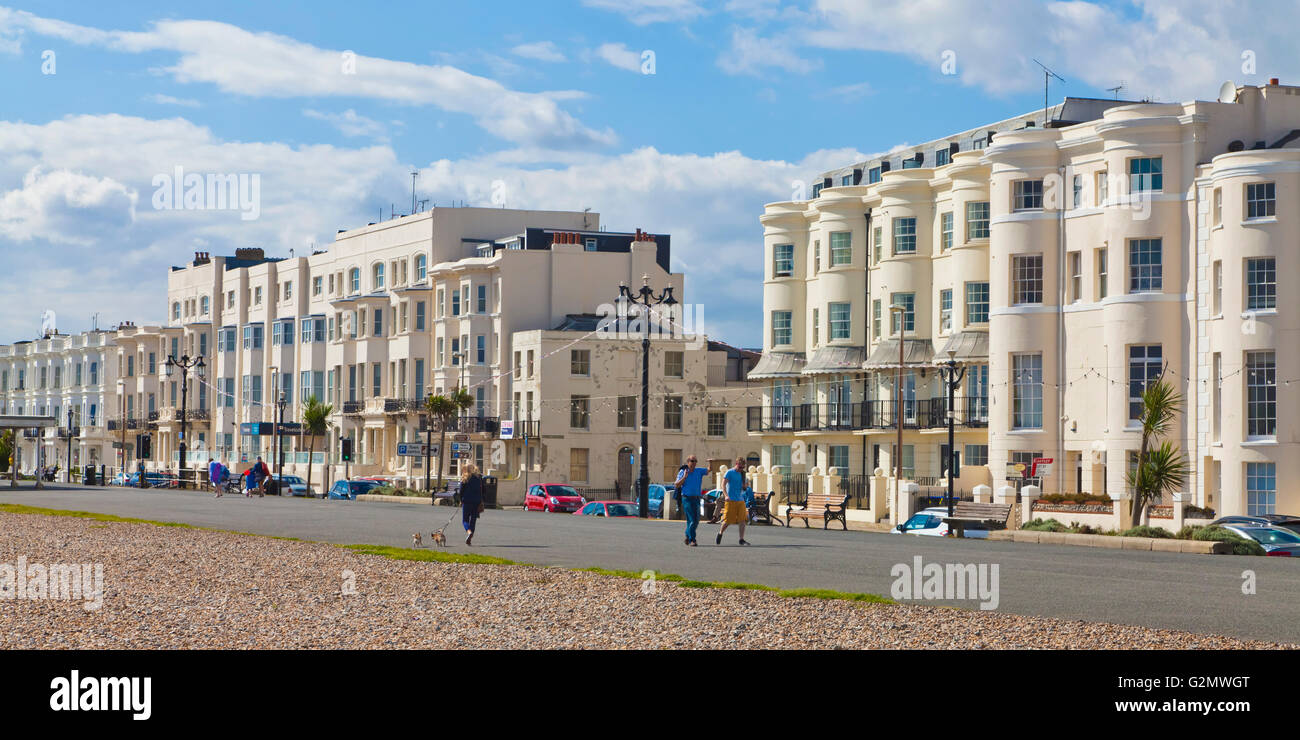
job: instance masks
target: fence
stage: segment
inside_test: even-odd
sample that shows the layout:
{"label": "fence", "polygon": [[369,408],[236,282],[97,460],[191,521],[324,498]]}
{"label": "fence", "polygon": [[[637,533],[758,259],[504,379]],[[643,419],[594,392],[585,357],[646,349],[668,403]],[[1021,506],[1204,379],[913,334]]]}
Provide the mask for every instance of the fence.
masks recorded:
{"label": "fence", "polygon": [[780,482],[781,489],[780,499],[795,505],[801,505],[806,504],[808,492],[808,473],[791,473],[782,476]]}
{"label": "fence", "polygon": [[868,508],[871,476],[866,474],[856,474],[841,477],[839,485],[841,494],[849,496],[850,506],[857,509]]}

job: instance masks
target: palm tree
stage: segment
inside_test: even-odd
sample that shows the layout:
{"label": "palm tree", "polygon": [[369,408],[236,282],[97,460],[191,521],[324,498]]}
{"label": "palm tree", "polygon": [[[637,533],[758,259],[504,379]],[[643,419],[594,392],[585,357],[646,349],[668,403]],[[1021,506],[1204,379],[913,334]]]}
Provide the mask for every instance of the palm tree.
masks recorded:
{"label": "palm tree", "polygon": [[1173,429],[1175,418],[1183,402],[1183,397],[1175,389],[1172,383],[1165,380],[1163,374],[1147,384],[1142,396],[1142,410],[1139,420],[1142,430],[1141,444],[1136,466],[1127,476],[1127,482],[1133,492],[1131,511],[1131,527],[1140,526],[1143,511],[1147,506],[1160,501],[1165,493],[1177,492],[1184,487],[1189,470],[1187,460],[1180,450],[1167,440],[1155,446],[1157,438],[1168,435]]}
{"label": "palm tree", "polygon": [[429,415],[432,423],[435,423],[440,435],[438,462],[438,476],[436,489],[441,489],[443,481],[443,463],[445,452],[445,433],[447,429],[457,418],[462,410],[472,407],[475,402],[473,397],[464,390],[457,387],[448,395],[436,394],[427,396],[425,403],[425,410]]}
{"label": "palm tree", "polygon": [[329,418],[333,412],[333,406],[324,404],[313,395],[311,395],[304,406],[302,413],[304,432],[309,435],[309,452],[307,472],[307,489],[309,494],[313,491],[311,486],[314,454],[314,445],[317,437],[326,434],[329,424]]}

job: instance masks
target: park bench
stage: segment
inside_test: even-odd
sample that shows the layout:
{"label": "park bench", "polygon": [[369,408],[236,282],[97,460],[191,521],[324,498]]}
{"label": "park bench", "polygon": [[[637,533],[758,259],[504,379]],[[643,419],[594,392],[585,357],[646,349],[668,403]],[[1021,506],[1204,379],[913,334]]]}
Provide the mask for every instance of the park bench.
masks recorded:
{"label": "park bench", "polygon": [[808,520],[813,517],[821,517],[824,521],[823,529],[828,529],[829,521],[836,520],[841,522],[843,529],[847,530],[846,510],[849,494],[834,494],[814,493],[810,492],[801,508],[796,509],[794,504],[787,504],[785,527],[789,527],[792,519],[798,517],[803,519],[806,527],[810,527]]}
{"label": "park bench", "polygon": [[763,493],[753,492],[752,502],[749,506],[749,516],[750,522],[755,523],[761,520],[763,522],[770,525],[772,521],[769,505],[774,492]]}
{"label": "park bench", "polygon": [[435,490],[431,498],[431,503],[436,506],[438,503],[439,499],[451,499],[454,504],[459,505],[459,492],[461,481],[457,479],[445,481],[446,486],[445,490]]}
{"label": "park bench", "polygon": [[958,537],[964,537],[965,528],[975,526],[986,529],[1005,529],[1012,508],[1011,504],[980,503],[968,501],[960,501],[955,503],[952,517],[946,517],[942,520],[948,524],[953,534]]}

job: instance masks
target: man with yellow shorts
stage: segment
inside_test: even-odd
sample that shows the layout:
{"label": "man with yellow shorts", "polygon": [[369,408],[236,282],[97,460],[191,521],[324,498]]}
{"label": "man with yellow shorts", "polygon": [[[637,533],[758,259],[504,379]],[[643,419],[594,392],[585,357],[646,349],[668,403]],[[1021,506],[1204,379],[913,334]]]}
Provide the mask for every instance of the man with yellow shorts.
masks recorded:
{"label": "man with yellow shorts", "polygon": [[739,544],[743,546],[751,544],[744,539],[745,526],[748,520],[748,512],[744,497],[745,485],[745,458],[741,457],[736,459],[734,467],[726,472],[724,477],[725,503],[722,526],[714,542],[720,546],[723,534],[729,525],[736,524],[739,528]]}

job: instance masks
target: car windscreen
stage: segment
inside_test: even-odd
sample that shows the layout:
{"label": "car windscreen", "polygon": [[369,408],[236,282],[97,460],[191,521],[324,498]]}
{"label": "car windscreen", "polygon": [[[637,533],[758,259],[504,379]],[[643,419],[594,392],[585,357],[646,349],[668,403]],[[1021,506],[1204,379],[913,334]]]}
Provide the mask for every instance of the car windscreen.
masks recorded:
{"label": "car windscreen", "polygon": [[629,504],[610,504],[606,506],[607,515],[611,517],[637,516],[639,512],[637,508]]}
{"label": "car windscreen", "polygon": [[553,496],[562,496],[579,497],[580,495],[575,489],[565,486],[549,486],[546,492],[546,495]]}
{"label": "car windscreen", "polygon": [[1289,545],[1300,544],[1300,535],[1297,535],[1287,530],[1277,529],[1266,529],[1260,528],[1248,530],[1249,534],[1258,541],[1264,544]]}

